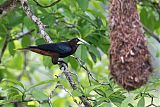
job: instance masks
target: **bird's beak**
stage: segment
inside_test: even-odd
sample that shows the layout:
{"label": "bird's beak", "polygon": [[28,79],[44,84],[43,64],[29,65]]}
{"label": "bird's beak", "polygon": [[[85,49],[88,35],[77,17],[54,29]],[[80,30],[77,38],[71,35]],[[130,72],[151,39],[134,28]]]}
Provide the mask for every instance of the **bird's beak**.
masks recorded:
{"label": "bird's beak", "polygon": [[76,44],[82,44],[91,45],[89,43],[84,40],[80,38],[77,39],[81,40]]}
{"label": "bird's beak", "polygon": [[77,44],[79,45],[84,44],[82,41],[79,41]]}

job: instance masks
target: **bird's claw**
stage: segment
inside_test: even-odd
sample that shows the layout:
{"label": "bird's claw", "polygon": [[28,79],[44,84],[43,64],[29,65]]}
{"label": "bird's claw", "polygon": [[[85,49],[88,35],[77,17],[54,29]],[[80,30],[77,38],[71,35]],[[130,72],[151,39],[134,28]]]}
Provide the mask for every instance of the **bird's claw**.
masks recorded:
{"label": "bird's claw", "polygon": [[68,68],[68,64],[66,62],[62,61],[58,61],[59,66],[60,64],[60,70],[63,66],[65,68],[66,65]]}

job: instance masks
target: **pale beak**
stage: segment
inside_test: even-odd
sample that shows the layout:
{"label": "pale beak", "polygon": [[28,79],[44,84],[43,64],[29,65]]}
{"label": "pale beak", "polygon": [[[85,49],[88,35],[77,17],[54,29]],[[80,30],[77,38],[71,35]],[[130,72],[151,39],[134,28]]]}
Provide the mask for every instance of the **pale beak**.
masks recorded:
{"label": "pale beak", "polygon": [[77,39],[81,40],[76,44],[82,44],[91,45],[89,43],[84,40],[80,38]]}
{"label": "pale beak", "polygon": [[83,44],[85,44],[81,41],[78,41],[77,45],[78,43],[78,45]]}

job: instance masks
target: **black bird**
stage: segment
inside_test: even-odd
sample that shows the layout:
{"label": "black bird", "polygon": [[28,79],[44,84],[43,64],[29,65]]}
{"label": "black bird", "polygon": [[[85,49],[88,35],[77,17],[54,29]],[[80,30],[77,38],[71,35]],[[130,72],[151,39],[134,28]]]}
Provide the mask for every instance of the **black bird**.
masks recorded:
{"label": "black bird", "polygon": [[83,40],[79,38],[75,38],[71,40],[66,42],[53,43],[45,44],[34,46],[29,46],[26,48],[18,49],[21,50],[29,50],[33,52],[47,56],[50,56],[52,59],[52,63],[55,64],[59,64],[57,63],[62,61],[58,61],[59,58],[63,58],[73,54],[73,52],[74,54],[79,45],[84,43],[87,44],[89,44]]}

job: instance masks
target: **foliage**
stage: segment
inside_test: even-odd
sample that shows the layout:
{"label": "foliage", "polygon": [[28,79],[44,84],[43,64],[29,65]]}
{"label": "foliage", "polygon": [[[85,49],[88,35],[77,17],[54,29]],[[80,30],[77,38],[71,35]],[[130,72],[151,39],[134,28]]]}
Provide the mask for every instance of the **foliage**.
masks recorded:
{"label": "foliage", "polygon": [[[52,65],[50,58],[39,55],[29,52],[16,51],[15,49],[28,46],[29,45],[36,45],[46,43],[39,35],[39,30],[35,23],[30,20],[23,11],[21,6],[18,6],[14,9],[10,11],[5,15],[0,16],[0,55],[4,47],[5,41],[7,41],[7,47],[3,55],[0,66],[0,78],[1,82],[0,87],[0,97],[5,96],[6,98],[0,101],[5,107],[11,107],[19,101],[29,107],[36,107],[40,106],[49,107],[50,105],[48,98],[51,96],[51,104],[57,107],[65,107],[72,106],[76,107],[77,105],[74,101],[80,102],[78,96],[86,96],[90,102],[95,107],[99,106],[102,107],[110,107],[114,106],[121,107],[143,107],[150,104],[160,106],[159,95],[158,90],[160,85],[159,83],[158,72],[159,70],[157,64],[159,64],[159,44],[151,36],[146,34],[146,37],[152,50],[151,52],[156,60],[155,66],[156,74],[156,78],[154,77],[150,79],[149,83],[141,88],[131,92],[127,92],[115,83],[114,83],[109,74],[109,67],[108,52],[110,44],[108,22],[108,0],[62,0],[55,5],[48,8],[44,8],[37,5],[33,0],[29,0],[29,5],[36,16],[40,18],[42,22],[46,25],[46,31],[54,42],[65,41],[78,36],[88,42],[90,46],[83,45],[79,47],[74,56],[80,58],[83,64],[93,75],[88,77],[88,73],[82,67],[76,59],[72,57],[65,58],[65,60],[69,65],[69,69],[72,73],[74,80],[78,86],[78,90],[73,90],[63,74],[62,74],[57,65]],[[139,12],[142,24],[159,35],[160,32],[160,13],[157,7],[153,3],[158,3],[158,0],[146,0],[148,1],[139,0],[138,7],[138,12]],[[56,0],[37,0],[38,3],[44,6],[50,5],[52,3]],[[21,38],[14,39],[27,32],[30,32]],[[5,0],[1,0],[0,4],[4,4]]]}

